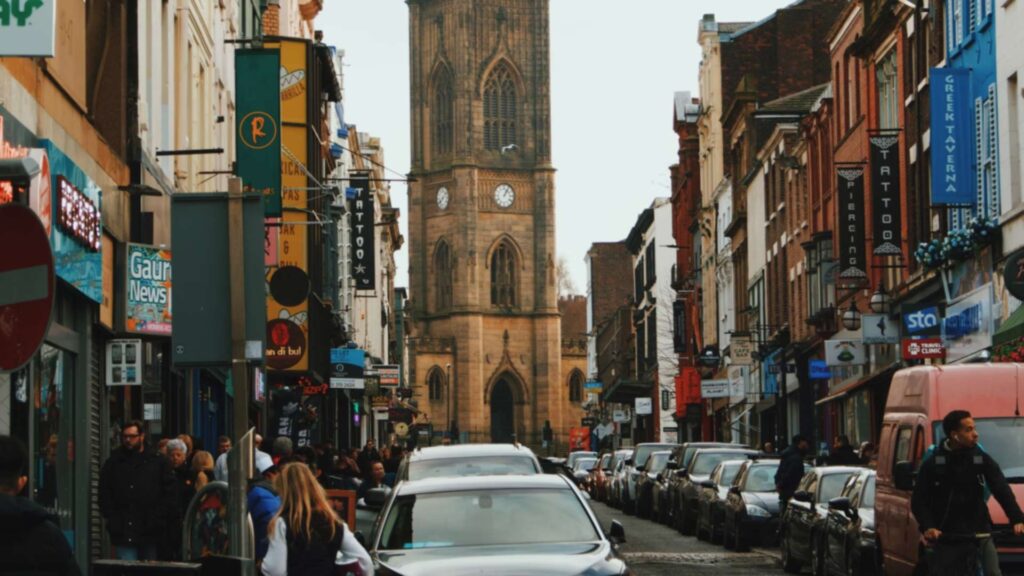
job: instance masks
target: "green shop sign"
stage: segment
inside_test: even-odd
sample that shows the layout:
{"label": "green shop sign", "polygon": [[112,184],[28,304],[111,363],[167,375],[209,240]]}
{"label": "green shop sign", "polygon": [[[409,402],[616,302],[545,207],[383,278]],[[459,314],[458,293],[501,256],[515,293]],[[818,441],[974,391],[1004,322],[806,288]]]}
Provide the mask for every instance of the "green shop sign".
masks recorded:
{"label": "green shop sign", "polygon": [[282,211],[281,170],[280,103],[280,58],[278,50],[260,49],[236,50],[236,111],[238,122],[236,129],[237,174],[242,180],[245,192],[257,192],[263,197],[265,216],[273,217],[280,216]]}

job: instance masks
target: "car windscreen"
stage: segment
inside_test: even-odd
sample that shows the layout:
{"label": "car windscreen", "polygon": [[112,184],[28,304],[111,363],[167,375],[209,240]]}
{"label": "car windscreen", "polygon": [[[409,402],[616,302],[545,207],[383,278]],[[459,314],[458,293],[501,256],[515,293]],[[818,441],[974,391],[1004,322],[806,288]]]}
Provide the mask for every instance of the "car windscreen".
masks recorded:
{"label": "car windscreen", "polygon": [[727,460],[731,460],[744,457],[743,455],[734,453],[712,452],[702,452],[695,456],[692,462],[692,466],[687,468],[691,475],[698,475],[705,476],[709,475],[720,462]]}
{"label": "car windscreen", "polygon": [[409,464],[408,476],[410,481],[438,477],[523,474],[530,475],[539,473],[532,457],[524,456],[510,456],[482,456],[458,458],[427,459],[414,461]]}
{"label": "car windscreen", "polygon": [[670,457],[670,452],[655,452],[649,459],[648,464],[645,468],[647,472],[655,474],[661,473],[665,469]]}
{"label": "car windscreen", "polygon": [[577,461],[575,465],[574,470],[579,471],[590,471],[596,466],[597,460],[590,458],[584,458]]}
{"label": "car windscreen", "polygon": [[845,484],[853,473],[834,473],[823,476],[819,484],[819,489],[818,502],[824,504],[835,497],[839,496]]}
{"label": "car windscreen", "polygon": [[[1001,467],[1005,477],[1012,482],[1019,483],[1024,483],[1024,418],[974,418],[976,429],[979,436],[978,446],[993,458]],[[939,442],[946,437],[942,429],[942,421],[934,422],[933,437]]]}
{"label": "car windscreen", "polygon": [[638,467],[647,465],[647,460],[653,452],[660,451],[669,450],[673,448],[673,445],[646,445],[637,447],[633,464]]}
{"label": "car windscreen", "polygon": [[731,485],[737,474],[741,466],[741,463],[736,463],[734,464],[725,464],[721,475],[721,479],[719,483],[720,486],[727,486]]}
{"label": "car windscreen", "polygon": [[875,484],[876,476],[870,476],[866,482],[863,495],[860,504],[860,508],[873,508],[875,500]]}
{"label": "car windscreen", "polygon": [[397,496],[384,522],[379,543],[379,549],[390,550],[474,546],[539,544],[598,541],[600,536],[578,497],[569,489],[510,489],[506,490],[480,490]]}
{"label": "car windscreen", "polygon": [[779,464],[773,464],[769,465],[759,465],[753,466],[748,470],[744,490],[752,492],[774,492],[776,489],[774,477]]}

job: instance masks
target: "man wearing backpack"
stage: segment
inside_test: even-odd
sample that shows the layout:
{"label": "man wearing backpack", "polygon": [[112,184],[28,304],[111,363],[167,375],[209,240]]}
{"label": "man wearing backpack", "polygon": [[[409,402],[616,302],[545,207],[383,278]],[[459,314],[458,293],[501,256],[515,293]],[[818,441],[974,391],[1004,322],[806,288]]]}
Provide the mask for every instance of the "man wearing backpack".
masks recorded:
{"label": "man wearing backpack", "polygon": [[[1024,516],[999,466],[991,456],[978,448],[979,436],[970,412],[955,409],[943,418],[943,428],[946,438],[921,463],[911,501],[912,511],[925,540],[930,545],[929,566],[945,566],[957,561],[962,550],[952,546],[935,546],[943,534],[969,537],[991,531],[992,527],[985,496],[986,485],[1012,522],[1014,534],[1024,536]],[[979,543],[982,562],[986,576],[1001,576],[996,548],[990,537]]]}

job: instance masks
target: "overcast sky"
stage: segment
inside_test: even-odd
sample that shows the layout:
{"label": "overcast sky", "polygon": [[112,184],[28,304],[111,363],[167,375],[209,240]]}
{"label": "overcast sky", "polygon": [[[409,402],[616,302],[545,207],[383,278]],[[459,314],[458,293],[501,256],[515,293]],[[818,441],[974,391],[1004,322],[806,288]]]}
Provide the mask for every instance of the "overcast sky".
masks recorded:
{"label": "overcast sky", "polygon": [[[575,286],[581,294],[586,286],[584,256],[592,242],[624,240],[639,213],[657,197],[670,195],[668,167],[676,161],[676,140],[672,128],[673,92],[689,90],[697,96],[700,53],[697,41],[698,23],[704,13],[714,13],[719,21],[757,21],[793,0],[638,0],[628,3],[617,0],[550,0],[553,160],[557,171],[557,239],[559,256],[567,259]],[[325,41],[345,51],[346,121],[382,139],[387,166],[405,175],[410,167],[408,8],[402,0],[329,0],[315,24],[324,32]],[[393,183],[393,202],[402,210],[402,233],[407,235],[407,186]],[[408,244],[396,257],[399,266],[398,285],[407,285]]]}

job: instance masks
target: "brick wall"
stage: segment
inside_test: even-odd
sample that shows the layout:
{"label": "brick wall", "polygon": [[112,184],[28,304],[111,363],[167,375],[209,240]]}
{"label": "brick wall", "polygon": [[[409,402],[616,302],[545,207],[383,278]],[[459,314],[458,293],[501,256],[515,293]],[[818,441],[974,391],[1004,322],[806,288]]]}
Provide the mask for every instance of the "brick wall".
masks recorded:
{"label": "brick wall", "polygon": [[592,245],[589,252],[590,260],[592,292],[590,305],[595,328],[600,326],[618,309],[627,302],[632,292],[632,280],[633,276],[631,256],[625,242],[616,242],[612,243],[596,243]]}
{"label": "brick wall", "polygon": [[270,4],[267,8],[263,16],[263,31],[265,36],[272,36],[280,34],[280,6],[275,4]]}

